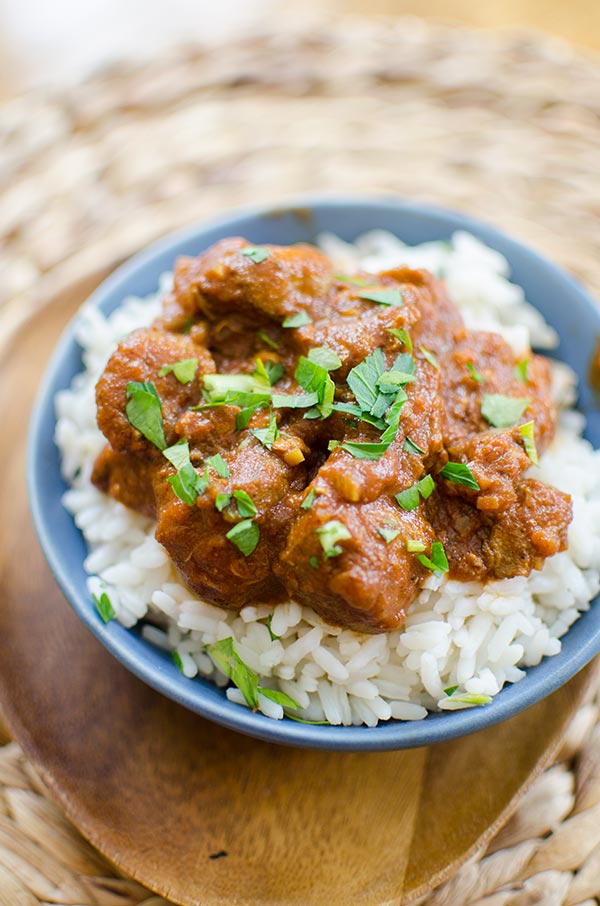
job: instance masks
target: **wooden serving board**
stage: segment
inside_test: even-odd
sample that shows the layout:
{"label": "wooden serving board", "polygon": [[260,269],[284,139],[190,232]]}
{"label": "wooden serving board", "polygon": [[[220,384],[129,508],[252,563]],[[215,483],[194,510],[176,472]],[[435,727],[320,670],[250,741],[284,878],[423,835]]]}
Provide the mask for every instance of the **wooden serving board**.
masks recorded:
{"label": "wooden serving board", "polygon": [[48,357],[62,327],[101,277],[96,275],[72,287],[30,319],[11,340],[0,367],[1,456],[0,603],[0,701],[10,729],[71,820],[119,868],[161,894],[184,906],[330,906],[337,903],[377,906],[407,903],[447,877],[503,823],[534,776],[548,763],[573,712],[584,697],[595,667],[588,667],[555,695],[509,721],[470,737],[426,749],[377,754],[343,754],[289,749],[255,741],[207,722],[152,691],[122,668],[78,621],[55,584],[38,547],[28,512],[24,483],[26,431],[30,407]]}

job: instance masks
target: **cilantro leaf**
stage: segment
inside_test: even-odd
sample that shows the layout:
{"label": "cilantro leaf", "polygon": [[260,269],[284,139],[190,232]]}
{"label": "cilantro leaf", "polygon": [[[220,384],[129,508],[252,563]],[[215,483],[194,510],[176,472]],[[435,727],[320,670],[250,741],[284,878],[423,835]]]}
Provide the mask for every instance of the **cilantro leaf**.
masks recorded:
{"label": "cilantro leaf", "polygon": [[485,694],[469,693],[465,692],[458,695],[453,693],[448,697],[454,702],[458,702],[473,706],[479,706],[488,704],[492,701],[492,697]]}
{"label": "cilantro leaf", "polygon": [[116,617],[116,612],[108,595],[106,592],[101,592],[99,599],[96,595],[92,595],[93,602],[98,613],[105,624]]}
{"label": "cilantro leaf", "polygon": [[406,436],[405,438],[403,447],[404,451],[409,453],[414,454],[424,455],[426,451],[420,448],[410,437]]}
{"label": "cilantro leaf", "polygon": [[459,687],[458,685],[454,685],[447,688],[443,690],[445,695],[450,696],[454,694]]}
{"label": "cilantro leaf", "polygon": [[167,446],[164,431],[161,400],[153,383],[149,382],[128,382],[126,389],[127,400],[125,412],[129,423],[162,452]]}
{"label": "cilantro leaf", "polygon": [[276,441],[279,436],[279,431],[275,415],[272,410],[271,412],[268,426],[264,428],[252,429],[251,434],[259,440],[259,441],[266,449],[271,450],[274,442]]}
{"label": "cilantro leaf", "polygon": [[486,379],[484,375],[478,371],[477,371],[472,362],[466,362],[466,367],[470,374],[473,379],[478,383],[485,383]]}
{"label": "cilantro leaf", "polygon": [[258,692],[270,700],[286,708],[297,709],[299,708],[298,703],[283,691],[270,689],[263,687],[258,687]]}
{"label": "cilantro leaf", "polygon": [[183,673],[184,669],[182,659],[180,655],[176,650],[171,653],[172,662],[177,666],[179,670]]}
{"label": "cilantro leaf", "polygon": [[319,565],[319,561],[317,557],[313,555],[309,559],[309,565],[314,569],[318,569],[320,564]]}
{"label": "cilantro leaf", "polygon": [[163,450],[163,454],[168,461],[178,470],[182,468],[190,462],[190,454],[188,441],[182,439],[175,444]]}
{"label": "cilantro leaf", "polygon": [[260,246],[248,246],[241,251],[242,255],[251,259],[256,265],[269,258],[270,252],[267,248]]}
{"label": "cilantro leaf", "polygon": [[257,336],[267,345],[274,350],[277,351],[280,349],[277,343],[263,331],[257,331]]}
{"label": "cilantro leaf", "polygon": [[514,367],[514,373],[518,380],[527,385],[529,379],[528,374],[529,358],[525,358],[516,363]]}
{"label": "cilantro leaf", "polygon": [[379,442],[355,442],[347,441],[340,445],[345,450],[350,453],[354,457],[358,459],[369,460],[378,460],[386,452],[390,445],[389,443]]}
{"label": "cilantro leaf", "polygon": [[391,543],[400,533],[400,528],[396,528],[393,524],[385,524],[378,527],[377,531],[387,544]]}
{"label": "cilantro leaf", "polygon": [[328,371],[336,370],[340,368],[343,363],[336,353],[327,347],[323,346],[324,347],[313,347],[308,354],[308,359],[324,368]]}
{"label": "cilantro leaf", "polygon": [[311,319],[305,311],[302,311],[294,315],[287,316],[282,323],[283,328],[299,328],[312,323]]}
{"label": "cilantro leaf", "polygon": [[314,488],[311,488],[305,498],[300,505],[303,510],[308,511],[311,509],[313,504],[316,497],[316,492]]}
{"label": "cilantro leaf", "polygon": [[234,490],[233,495],[236,501],[239,514],[243,519],[248,517],[252,518],[257,515],[257,508],[249,494],[245,490],[237,489],[239,490]]}
{"label": "cilantro leaf", "polygon": [[370,412],[378,399],[379,393],[377,387],[377,382],[385,370],[384,354],[382,348],[377,348],[360,363],[349,371],[347,382],[362,411]]}
{"label": "cilantro leaf", "polygon": [[410,487],[395,495],[395,499],[402,508],[407,511],[411,511],[419,506],[420,498],[427,499],[435,489],[435,484],[432,476],[428,474]]}
{"label": "cilantro leaf", "polygon": [[258,677],[241,659],[237,653],[233,639],[229,637],[208,646],[207,651],[217,666],[232,682],[242,693],[248,705],[253,709],[258,708]]}
{"label": "cilantro leaf", "polygon": [[269,387],[276,383],[284,375],[284,370],[281,363],[273,363],[269,361],[265,363],[260,357],[255,360],[255,369],[252,375]]}
{"label": "cilantro leaf", "polygon": [[530,403],[530,399],[508,397],[500,394],[484,394],[481,405],[481,414],[486,421],[495,427],[502,428],[513,427]]}
{"label": "cilantro leaf", "polygon": [[403,295],[400,289],[390,289],[384,288],[365,289],[355,293],[357,297],[365,300],[374,302],[382,305],[398,307],[404,307]]}
{"label": "cilantro leaf", "polygon": [[428,363],[437,370],[439,370],[439,364],[437,359],[434,354],[423,345],[422,344],[418,347],[420,351]]}
{"label": "cilantro leaf", "polygon": [[326,523],[315,530],[319,538],[324,555],[327,558],[337,557],[343,553],[342,549],[338,544],[339,541],[348,540],[352,538],[351,534],[343,523],[337,520],[331,520]]}
{"label": "cilantro leaf", "polygon": [[282,394],[272,393],[272,404],[274,408],[308,408],[315,405],[319,402],[319,396],[317,392],[297,394]]}
{"label": "cilantro leaf", "polygon": [[387,328],[387,332],[389,333],[401,342],[408,349],[409,353],[412,353],[413,347],[411,339],[408,333],[405,329],[391,328]]}
{"label": "cilantro leaf", "polygon": [[158,376],[161,377],[173,373],[178,382],[182,384],[190,383],[194,379],[198,365],[198,358],[191,358],[165,365],[158,370]]}
{"label": "cilantro leaf", "polygon": [[399,388],[403,387],[408,383],[414,382],[416,379],[414,374],[395,370],[384,372],[376,383],[379,390],[385,393],[391,393],[396,392]]}
{"label": "cilantro leaf", "polygon": [[468,466],[462,463],[448,462],[439,473],[441,477],[458,484],[463,485],[474,490],[480,490],[480,487],[472,472]]}
{"label": "cilantro leaf", "polygon": [[520,426],[519,430],[522,438],[525,451],[533,464],[538,465],[539,461],[535,440],[534,427],[534,421],[532,420]]}
{"label": "cilantro leaf", "polygon": [[215,506],[218,511],[221,512],[230,504],[231,500],[231,495],[227,493],[217,493],[215,500]]}
{"label": "cilantro leaf", "polygon": [[415,553],[422,552],[426,550],[426,545],[421,540],[417,539],[408,539],[406,542],[406,548],[407,552],[411,552]]}
{"label": "cilantro leaf", "polygon": [[208,485],[208,466],[203,477],[199,474],[190,461],[178,470],[176,474],[167,478],[168,481],[177,497],[189,506],[193,506],[195,503],[199,494],[203,493]]}
{"label": "cilantro leaf", "polygon": [[317,393],[317,400],[316,405],[322,418],[327,418],[332,413],[335,385],[329,374],[327,369],[306,357],[301,356],[296,369],[295,378],[302,388],[308,393]]}
{"label": "cilantro leaf", "polygon": [[433,542],[431,546],[431,559],[424,554],[419,554],[417,558],[422,565],[434,572],[448,572],[449,566],[442,542]]}
{"label": "cilantro leaf", "polygon": [[206,374],[202,376],[204,388],[204,395],[210,404],[220,403],[236,405],[235,397],[230,394],[256,394],[269,399],[270,383],[267,375],[255,374]]}
{"label": "cilantro leaf", "polygon": [[258,525],[250,519],[245,519],[232,527],[226,534],[226,538],[232,542],[246,558],[256,549],[260,539],[260,531]]}
{"label": "cilantro leaf", "polygon": [[225,479],[229,478],[231,474],[229,469],[221,454],[216,454],[209,457],[205,460],[206,465],[212,467],[217,473],[221,477]]}

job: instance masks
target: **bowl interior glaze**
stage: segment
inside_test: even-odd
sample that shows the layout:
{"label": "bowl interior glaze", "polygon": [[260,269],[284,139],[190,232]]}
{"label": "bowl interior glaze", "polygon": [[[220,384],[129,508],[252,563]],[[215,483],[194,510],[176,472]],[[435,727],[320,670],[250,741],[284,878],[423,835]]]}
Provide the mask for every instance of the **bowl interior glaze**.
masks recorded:
{"label": "bowl interior glaze", "polygon": [[[600,608],[595,601],[563,638],[562,652],[528,671],[522,682],[506,686],[490,705],[469,710],[432,714],[420,722],[385,722],[375,728],[315,726],[289,720],[275,721],[228,701],[222,690],[201,679],[185,679],[168,655],[143,640],[137,630],[127,630],[114,621],[105,626],[97,615],[87,590],[83,563],[86,553],[84,539],[60,501],[66,487],[61,477],[58,451],[53,440],[55,421],[53,398],[57,391],[68,386],[82,366],[72,321],[63,335],[45,375],[31,420],[28,448],[28,487],[34,524],[44,553],[59,585],[80,619],[118,660],[153,688],[198,714],[246,734],[282,744],[349,751],[390,750],[427,745],[471,733],[511,717],[563,685],[600,650]],[[196,255],[221,238],[240,235],[256,244],[310,242],[321,232],[330,230],[349,242],[370,229],[388,229],[410,245],[450,237],[455,230],[467,230],[509,259],[512,280],[524,288],[528,301],[538,308],[560,336],[560,345],[554,355],[568,363],[579,374],[579,407],[588,418],[586,436],[596,448],[600,442],[600,422],[596,398],[586,376],[600,330],[600,312],[590,297],[571,277],[527,247],[486,225],[458,213],[392,199],[304,199],[290,207],[237,212],[205,225],[199,225],[164,238],[120,267],[94,293],[89,301],[108,314],[128,295],[144,296],[156,290],[160,273],[171,269],[177,255]]]}

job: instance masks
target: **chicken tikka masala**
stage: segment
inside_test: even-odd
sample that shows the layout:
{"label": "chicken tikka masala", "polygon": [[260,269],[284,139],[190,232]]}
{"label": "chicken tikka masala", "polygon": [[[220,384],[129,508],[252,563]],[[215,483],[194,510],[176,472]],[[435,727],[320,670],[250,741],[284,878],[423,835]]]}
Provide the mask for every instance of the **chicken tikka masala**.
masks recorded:
{"label": "chicken tikka masala", "polygon": [[177,260],[173,289],[152,327],[135,331],[117,346],[97,385],[97,419],[108,443],[94,465],[93,482],[122,503],[157,520],[156,535],[194,593],[222,607],[239,608],[251,602],[275,603],[291,597],[312,608],[329,623],[376,634],[398,627],[426,578],[434,571],[461,580],[493,580],[528,574],[565,546],[572,513],[569,496],[525,474],[553,437],[556,421],[549,362],[534,353],[519,359],[498,334],[468,330],[441,283],[425,271],[401,267],[375,274],[339,275],[327,257],[311,246],[253,246],[240,237],[223,240],[198,257]]}

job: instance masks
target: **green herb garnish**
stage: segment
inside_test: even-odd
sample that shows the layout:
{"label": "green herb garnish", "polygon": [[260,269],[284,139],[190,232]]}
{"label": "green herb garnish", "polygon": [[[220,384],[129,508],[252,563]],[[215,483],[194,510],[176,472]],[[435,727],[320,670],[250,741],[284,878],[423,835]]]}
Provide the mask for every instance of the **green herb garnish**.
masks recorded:
{"label": "green herb garnish", "polygon": [[274,350],[276,351],[280,350],[278,344],[263,331],[257,331],[257,336],[266,344]]}
{"label": "green herb garnish", "polygon": [[434,572],[448,572],[449,566],[442,542],[433,542],[431,546],[431,559],[424,554],[419,554],[417,558],[422,565]]}
{"label": "green herb garnish", "polygon": [[208,646],[207,650],[214,662],[220,669],[242,693],[248,705],[254,710],[258,708],[258,694],[261,694],[267,698],[285,707],[296,710],[300,707],[292,698],[285,693],[260,686],[257,674],[248,667],[238,655],[233,638],[229,637]]}
{"label": "green herb garnish", "polygon": [[425,551],[426,547],[425,543],[418,539],[408,539],[406,542],[406,548],[407,552],[415,553],[419,553]]}
{"label": "green herb garnish", "polygon": [[463,485],[474,490],[480,490],[480,486],[474,477],[472,472],[468,466],[462,463],[448,462],[439,473],[441,477],[458,484]]}
{"label": "green herb garnish", "polygon": [[529,379],[528,374],[529,358],[525,358],[516,363],[514,367],[514,371],[515,377],[523,383],[527,384]]}
{"label": "green herb garnish", "polygon": [[182,439],[178,442],[162,451],[166,459],[178,470],[182,468],[190,462],[190,453],[188,441]]}
{"label": "green herb garnish", "polygon": [[432,476],[428,474],[422,479],[403,491],[395,495],[395,499],[402,508],[407,511],[411,511],[419,506],[420,498],[427,499],[435,489],[435,484]]}
{"label": "green herb garnish", "polygon": [[252,429],[250,433],[260,441],[260,442],[266,449],[271,450],[274,442],[276,441],[279,436],[279,431],[275,415],[271,410],[268,426],[264,428]]}
{"label": "green herb garnish", "polygon": [[302,311],[294,315],[287,316],[282,323],[282,327],[287,328],[299,328],[312,323],[311,319],[305,311]]}
{"label": "green herb garnish", "polygon": [[409,453],[414,454],[424,455],[426,451],[420,448],[410,437],[406,436],[404,441],[403,448],[404,451]]}
{"label": "green herb garnish", "polygon": [[319,402],[319,395],[316,391],[311,393],[293,394],[283,394],[273,393],[271,401],[274,408],[308,408],[313,406]]}
{"label": "green herb garnish", "polygon": [[228,507],[232,499],[230,494],[226,493],[217,493],[215,500],[215,506],[218,511],[221,512],[227,507]]}
{"label": "green herb garnish", "polygon": [[242,518],[254,518],[257,514],[257,508],[249,494],[243,490],[239,489],[233,491],[233,496],[236,501],[239,514]]}
{"label": "green herb garnish", "polygon": [[369,301],[388,306],[401,307],[404,305],[403,295],[400,289],[373,288],[375,289],[365,289],[356,293],[356,297]]}
{"label": "green herb garnish", "polygon": [[337,520],[331,520],[315,530],[318,535],[325,558],[337,557],[343,553],[342,549],[338,544],[339,541],[348,540],[352,537],[345,525]]}
{"label": "green herb garnish", "polygon": [[300,505],[303,510],[308,511],[311,509],[313,504],[316,497],[316,492],[314,488],[311,488],[305,498]]}
{"label": "green herb garnish", "polygon": [[91,595],[96,609],[102,620],[105,624],[116,617],[116,612],[108,595],[106,592],[102,592],[99,598],[95,595]]}
{"label": "green herb garnish", "polygon": [[390,523],[378,527],[377,531],[387,544],[391,543],[399,534],[401,529],[396,527]]}
{"label": "green herb garnish", "polygon": [[454,694],[459,687],[458,685],[454,685],[443,690],[445,695],[450,696]]}
{"label": "green herb garnish", "polygon": [[332,412],[335,389],[335,385],[329,374],[327,369],[306,357],[301,356],[296,369],[295,377],[299,385],[308,393],[317,393],[317,399],[316,406],[322,418],[327,418]]}
{"label": "green herb garnish", "polygon": [[434,354],[423,345],[420,345],[419,348],[420,351],[428,363],[437,370],[439,370],[439,364],[437,359]]}
{"label": "green herb garnish", "polygon": [[241,251],[242,255],[251,259],[256,265],[269,258],[270,252],[267,248],[260,246],[248,246]]}
{"label": "green herb garnish", "polygon": [[177,471],[176,475],[168,477],[167,480],[177,497],[189,506],[193,506],[200,494],[204,493],[208,485],[209,478],[208,473],[208,465],[203,476],[199,474],[189,461]]}
{"label": "green herb garnish", "polygon": [[452,694],[450,697],[452,701],[474,706],[479,706],[489,704],[492,700],[491,696],[483,694],[469,693],[465,692],[458,695]]}
{"label": "green herb garnish", "polygon": [[164,365],[158,372],[158,376],[161,377],[173,373],[178,382],[182,384],[190,383],[194,379],[198,365],[198,358],[190,358],[170,364]]}
{"label": "green herb garnish", "polygon": [[260,539],[260,531],[257,524],[248,518],[238,523],[229,530],[226,534],[226,538],[232,542],[246,558],[256,549]]}
{"label": "green herb garnish", "polygon": [[478,371],[476,369],[472,362],[466,362],[466,367],[474,380],[478,383],[485,383],[486,379],[484,375]]}
{"label": "green herb garnish", "polygon": [[153,383],[149,382],[128,382],[126,389],[127,401],[125,411],[129,423],[157,448],[162,451],[167,447],[164,431],[161,400]]}
{"label": "green herb garnish", "polygon": [[216,454],[205,459],[205,464],[213,468],[219,476],[225,479],[229,478],[231,473],[221,454]]}
{"label": "green herb garnish", "polygon": [[413,353],[413,348],[412,341],[408,333],[405,329],[391,328],[387,328],[387,332],[389,333],[401,342],[408,349],[409,353]]}
{"label": "green herb garnish", "polygon": [[500,428],[513,427],[530,403],[530,399],[516,398],[510,397],[499,394],[484,394],[481,405],[481,414],[486,421],[495,427]]}
{"label": "green herb garnish", "polygon": [[534,465],[539,465],[539,460],[535,441],[534,426],[534,421],[532,420],[520,426],[519,430],[522,438],[525,451]]}
{"label": "green herb garnish", "polygon": [[255,362],[255,368],[253,375],[256,379],[264,383],[265,386],[272,386],[283,376],[284,370],[281,363],[263,362],[261,358],[257,358]]}
{"label": "green herb garnish", "polygon": [[308,359],[324,368],[328,371],[336,370],[341,367],[342,362],[335,352],[327,347],[313,347],[308,354]]}
{"label": "green herb garnish", "polygon": [[314,569],[318,569],[320,564],[318,558],[314,555],[309,558],[309,565]]}
{"label": "green herb garnish", "polygon": [[281,637],[277,635],[272,631],[272,622],[273,614],[270,614],[266,620],[266,624],[269,634],[271,641],[276,641]]}
{"label": "green herb garnish", "polygon": [[246,374],[206,374],[202,376],[205,396],[209,404],[239,405],[236,401],[239,395],[252,394],[261,397],[262,401],[269,402],[270,383],[267,372],[263,375],[256,372],[252,375]]}

